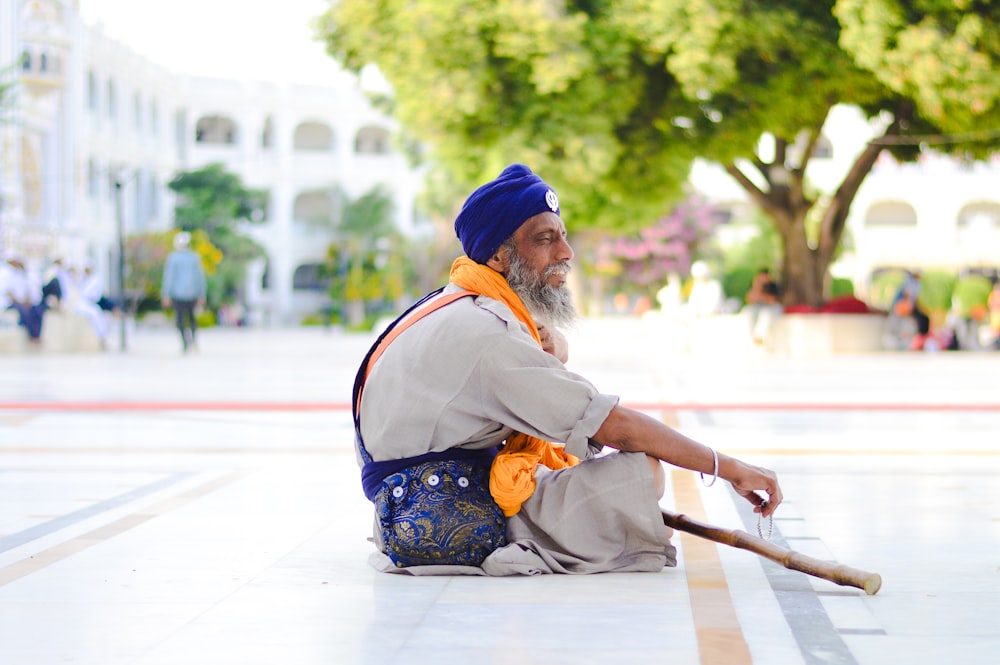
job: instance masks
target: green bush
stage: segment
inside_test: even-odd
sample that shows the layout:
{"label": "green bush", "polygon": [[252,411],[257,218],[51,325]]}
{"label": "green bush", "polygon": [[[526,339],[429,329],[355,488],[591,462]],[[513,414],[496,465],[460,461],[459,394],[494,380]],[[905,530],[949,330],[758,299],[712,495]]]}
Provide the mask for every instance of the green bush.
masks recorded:
{"label": "green bush", "polygon": [[951,306],[953,293],[956,283],[956,277],[951,273],[940,271],[927,271],[922,274],[919,302],[925,310],[946,312]]}
{"label": "green bush", "polygon": [[741,302],[745,302],[746,295],[752,285],[753,279],[758,271],[758,269],[744,266],[731,269],[725,272],[722,279],[722,287],[727,298],[738,298]]}
{"label": "green bush", "polygon": [[[931,270],[921,273],[920,281],[920,293],[918,299],[919,304],[922,309],[929,312],[944,312],[948,310],[952,301],[952,295],[955,288],[956,278],[952,273]],[[907,275],[904,270],[888,270],[878,275],[873,279],[869,299],[873,307],[884,311],[888,311],[896,294],[905,280]]]}
{"label": "green bush", "polygon": [[321,312],[314,313],[311,313],[304,316],[300,323],[301,326],[321,326],[326,325],[328,319],[327,315]]}
{"label": "green bush", "polygon": [[977,306],[986,308],[989,295],[992,285],[989,279],[980,275],[969,275],[958,280],[953,292],[951,304],[962,318],[970,318],[972,309]]}
{"label": "green bush", "polygon": [[208,328],[213,327],[217,324],[216,313],[209,309],[204,309],[196,315],[196,323],[199,328]]}
{"label": "green bush", "polygon": [[893,299],[906,278],[906,273],[901,270],[892,270],[880,273],[873,278],[869,295],[869,303],[873,308],[884,311],[889,311]]}
{"label": "green bush", "polygon": [[852,280],[848,278],[838,278],[834,277],[831,282],[831,291],[830,298],[834,299],[845,296],[853,296],[855,293],[855,288]]}

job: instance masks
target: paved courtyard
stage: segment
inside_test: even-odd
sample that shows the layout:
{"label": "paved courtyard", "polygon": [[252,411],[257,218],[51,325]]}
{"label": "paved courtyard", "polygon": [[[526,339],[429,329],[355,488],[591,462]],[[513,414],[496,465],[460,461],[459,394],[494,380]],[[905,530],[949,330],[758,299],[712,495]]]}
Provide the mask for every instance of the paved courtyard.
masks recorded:
{"label": "paved courtyard", "polygon": [[[732,665],[993,663],[1000,644],[1000,353],[880,354],[799,359],[761,355],[674,356],[662,351],[656,328],[635,320],[584,321],[572,335],[571,368],[704,443],[777,470],[787,499],[775,519],[772,540],[813,556],[881,573],[883,589],[873,596],[782,568],[751,553],[678,533],[679,566],[659,573],[515,578],[414,578],[377,574],[367,565],[372,508],[361,493],[348,406],[355,368],[373,337],[321,330],[204,330],[199,353],[183,356],[173,330],[130,330],[127,351],[66,355],[0,356],[0,662],[4,665],[94,664],[246,665],[344,663],[667,663]],[[705,489],[691,472],[673,471],[662,506],[725,527],[756,532],[757,523],[723,482]]]}

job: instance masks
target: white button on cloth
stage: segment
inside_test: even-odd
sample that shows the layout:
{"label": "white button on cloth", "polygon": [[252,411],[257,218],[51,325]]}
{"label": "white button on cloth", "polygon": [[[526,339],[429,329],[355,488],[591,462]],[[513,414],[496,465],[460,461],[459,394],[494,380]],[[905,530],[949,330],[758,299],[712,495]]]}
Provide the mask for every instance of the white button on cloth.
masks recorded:
{"label": "white button on cloth", "polygon": [[464,488],[468,487],[469,483],[468,479],[465,477],[460,477],[457,482],[460,487]]}
{"label": "white button on cloth", "polygon": [[433,474],[428,477],[427,481],[430,486],[434,487],[438,485],[441,479],[435,474]]}
{"label": "white button on cloth", "polygon": [[399,486],[398,486],[393,489],[392,493],[395,498],[399,498],[403,496],[404,492],[404,491],[403,487]]}

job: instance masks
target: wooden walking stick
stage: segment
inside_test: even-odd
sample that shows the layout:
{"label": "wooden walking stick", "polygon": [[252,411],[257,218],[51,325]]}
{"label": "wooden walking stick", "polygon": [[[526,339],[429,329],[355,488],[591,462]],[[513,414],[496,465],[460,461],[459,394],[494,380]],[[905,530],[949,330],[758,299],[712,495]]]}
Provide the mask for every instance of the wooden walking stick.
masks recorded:
{"label": "wooden walking stick", "polygon": [[685,515],[662,511],[664,524],[677,530],[737,548],[748,550],[782,565],[786,568],[798,571],[833,582],[842,586],[850,586],[862,589],[869,595],[877,594],[881,586],[881,578],[879,574],[865,571],[837,563],[820,560],[751,535],[745,531],[725,529],[695,520]]}

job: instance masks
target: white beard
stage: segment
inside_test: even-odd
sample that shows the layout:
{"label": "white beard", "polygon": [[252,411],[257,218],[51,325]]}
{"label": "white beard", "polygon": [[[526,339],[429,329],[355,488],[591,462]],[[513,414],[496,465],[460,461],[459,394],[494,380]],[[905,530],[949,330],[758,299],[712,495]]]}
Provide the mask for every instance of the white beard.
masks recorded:
{"label": "white beard", "polygon": [[550,266],[541,274],[535,273],[512,246],[510,246],[509,267],[506,278],[512,289],[520,298],[537,322],[557,327],[571,325],[578,317],[573,305],[571,293],[566,286],[554,287],[548,283],[548,278],[554,274],[568,274],[571,268],[569,263],[561,263]]}

